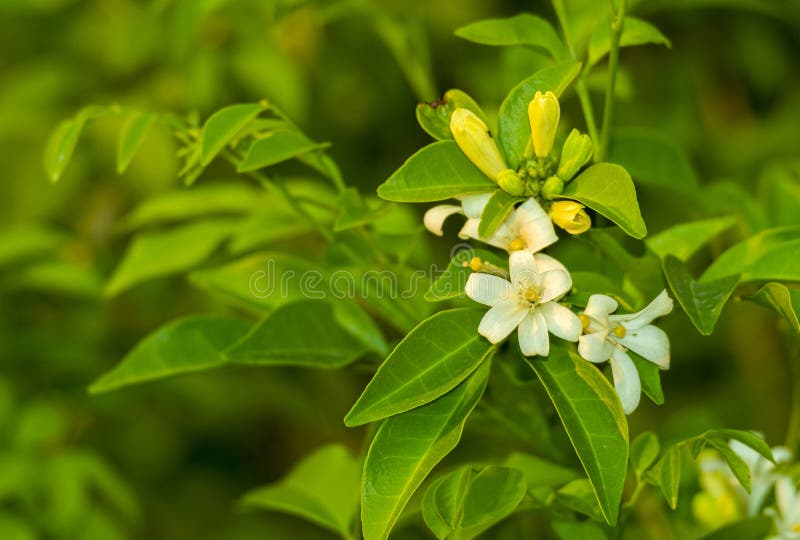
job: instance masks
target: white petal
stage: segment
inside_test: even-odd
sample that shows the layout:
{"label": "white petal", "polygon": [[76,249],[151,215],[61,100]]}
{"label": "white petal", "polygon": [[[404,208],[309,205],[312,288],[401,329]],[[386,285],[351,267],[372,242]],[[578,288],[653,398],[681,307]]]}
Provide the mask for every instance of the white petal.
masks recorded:
{"label": "white petal", "polygon": [[578,351],[581,357],[593,363],[601,363],[610,359],[613,353],[614,345],[607,341],[608,329],[584,335],[579,337]]}
{"label": "white petal", "polygon": [[626,328],[626,335],[621,338],[613,338],[627,348],[633,351],[662,369],[669,369],[670,361],[670,346],[667,334],[661,329],[651,325],[648,325],[638,329],[630,329],[627,322],[621,324]]}
{"label": "white petal", "polygon": [[453,205],[438,205],[429,209],[424,215],[423,221],[426,228],[432,233],[438,236],[442,236],[443,234],[442,228],[446,219],[451,215],[462,212],[461,206]]}
{"label": "white petal", "polygon": [[777,506],[782,516],[789,517],[795,502],[796,493],[794,485],[791,479],[782,475],[776,482],[776,490],[775,488],[776,502]]}
{"label": "white petal", "polygon": [[516,300],[509,300],[497,304],[490,309],[482,319],[478,328],[478,332],[492,343],[498,343],[507,337],[519,324],[525,317],[529,310]]}
{"label": "white petal", "polygon": [[484,305],[493,306],[509,300],[517,300],[516,291],[511,283],[507,280],[498,276],[479,272],[475,272],[470,275],[465,286],[465,292],[471,299]]}
{"label": "white petal", "polygon": [[537,311],[541,312],[544,317],[549,332],[562,339],[569,341],[577,341],[582,332],[582,327],[581,322],[577,315],[567,308],[555,302],[546,302],[538,306]]}
{"label": "white petal", "polygon": [[619,348],[614,348],[614,352],[610,361],[613,375],[615,389],[620,398],[624,412],[629,415],[637,408],[640,401],[641,391],[641,385],[639,375],[630,357],[623,351]]}
{"label": "white petal", "polygon": [[508,230],[504,223],[489,238],[479,236],[480,219],[468,218],[464,225],[458,234],[459,238],[466,239],[471,238],[502,249],[508,250],[510,241],[508,238]]}
{"label": "white petal", "polygon": [[668,295],[666,290],[663,290],[650,304],[640,311],[633,314],[612,316],[611,320],[626,321],[626,328],[637,329],[649,324],[655,319],[671,312],[673,307],[673,299]]}
{"label": "white petal", "polygon": [[460,198],[465,215],[469,218],[479,219],[481,217],[487,203],[493,193],[486,193],[466,196]]}
{"label": "white petal", "polygon": [[534,257],[538,270],[540,273],[552,270],[560,270],[566,272],[568,272],[564,265],[554,258],[546,254],[542,253],[536,253]]}
{"label": "white petal", "polygon": [[523,355],[528,356],[534,356],[538,355],[547,356],[549,353],[549,338],[546,323],[541,313],[538,309],[528,313],[528,314],[521,322],[519,326],[518,336],[520,349]]}
{"label": "white petal", "polygon": [[517,291],[524,291],[538,283],[539,272],[533,254],[525,250],[519,250],[511,253],[509,257],[509,266],[511,281],[514,285]]}
{"label": "white petal", "polygon": [[548,216],[527,221],[518,228],[518,236],[523,239],[528,250],[535,253],[555,243],[558,239],[551,220]]}
{"label": "white petal", "polygon": [[539,293],[540,297],[539,301],[542,303],[558,300],[570,291],[572,287],[572,281],[569,273],[562,270],[551,270],[542,273],[539,277]]}
{"label": "white petal", "polygon": [[773,447],[772,450],[773,456],[777,464],[787,463],[792,460],[792,453],[790,449],[783,446]]}
{"label": "white petal", "polygon": [[594,294],[590,296],[584,311],[584,314],[600,322],[603,326],[608,327],[608,316],[618,308],[618,302],[611,297],[600,294]]}

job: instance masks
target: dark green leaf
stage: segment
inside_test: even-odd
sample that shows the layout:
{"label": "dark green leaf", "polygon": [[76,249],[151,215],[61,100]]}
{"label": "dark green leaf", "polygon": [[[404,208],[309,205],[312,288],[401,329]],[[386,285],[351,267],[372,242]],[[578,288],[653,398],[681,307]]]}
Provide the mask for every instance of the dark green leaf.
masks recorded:
{"label": "dark green leaf", "polygon": [[262,104],[239,104],[226,107],[217,111],[207,119],[202,130],[200,146],[203,166],[209,164],[214,158],[246,125],[257,117],[266,107]]}
{"label": "dark green leaf", "polygon": [[117,174],[123,174],[141,145],[149,128],[158,117],[156,114],[139,111],[132,111],[128,116],[122,128],[119,138],[117,150]]}
{"label": "dark green leaf", "polygon": [[654,364],[648,361],[629,350],[628,354],[631,358],[639,374],[642,390],[647,397],[657,404],[664,404],[664,399],[660,377],[661,370]]}
{"label": "dark green leaf", "polygon": [[502,19],[486,19],[472,23],[457,29],[455,35],[469,41],[485,45],[496,46],[511,46],[520,45],[533,47],[542,50],[550,55],[553,59],[558,59],[564,56],[564,47],[554,28],[548,21],[535,15],[525,13]]}
{"label": "dark green leaf", "polygon": [[502,270],[508,261],[503,259],[493,252],[481,249],[466,249],[458,252],[452,259],[445,271],[438,275],[425,294],[425,299],[432,302],[465,296],[464,289],[469,276],[473,271],[468,264],[472,259],[477,257],[483,262],[487,262]]}
{"label": "dark green leaf", "polygon": [[297,131],[285,130],[272,132],[256,140],[249,148],[245,157],[238,167],[238,173],[247,172],[270,166],[328,146],[328,143],[316,143]]}
{"label": "dark green leaf", "polygon": [[726,462],[736,478],[746,491],[750,492],[751,476],[750,469],[745,461],[725,442],[714,439],[709,439],[707,443],[718,452]]}
{"label": "dark green leaf", "polygon": [[417,105],[416,114],[418,122],[423,129],[436,140],[445,140],[452,139],[450,128],[451,115],[456,108],[463,108],[471,111],[488,124],[486,115],[475,101],[466,93],[457,89],[451,89],[446,92],[441,100],[428,103],[424,102]]}
{"label": "dark green leaf", "polygon": [[630,452],[630,458],[632,466],[637,478],[642,478],[647,469],[655,462],[659,455],[660,451],[660,445],[657,437],[653,432],[647,431],[637,436],[631,443]]}
{"label": "dark green leaf", "polygon": [[512,196],[501,190],[497,190],[492,194],[487,203],[481,216],[479,224],[479,235],[486,238],[490,237],[505,220],[514,209],[514,205],[519,199]]}

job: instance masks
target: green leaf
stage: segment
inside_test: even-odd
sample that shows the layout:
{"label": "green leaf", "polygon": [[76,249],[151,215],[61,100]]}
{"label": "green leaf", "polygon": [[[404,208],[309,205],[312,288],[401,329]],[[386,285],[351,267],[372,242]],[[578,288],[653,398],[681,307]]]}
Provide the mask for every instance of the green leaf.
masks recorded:
{"label": "green leaf", "polygon": [[441,100],[419,103],[416,108],[416,115],[418,122],[423,129],[436,140],[447,140],[453,138],[450,129],[451,116],[456,108],[463,108],[471,111],[488,125],[488,119],[478,104],[466,93],[457,89],[451,89],[445,92]]}
{"label": "green leaf", "polygon": [[537,91],[545,92],[550,91],[559,96],[563,93],[580,71],[581,64],[573,61],[569,61],[542,69],[521,82],[511,90],[502,103],[499,110],[497,139],[500,148],[510,168],[516,168],[522,161],[531,136],[531,130],[528,115],[528,106]]}
{"label": "green leaf", "polygon": [[49,137],[44,152],[44,167],[50,181],[54,183],[60,179],[73,154],[79,138],[87,122],[102,116],[119,112],[119,108],[115,106],[104,106],[92,105],[84,108],[71,118],[62,121]]}
{"label": "green leaf", "polygon": [[118,365],[95,381],[89,388],[89,392],[93,394],[106,392],[126,386],[191,372],[222,366],[224,362],[221,352],[248,331],[249,324],[241,320],[218,316],[193,316],[176,320],[160,328],[140,341],[123,359]]}
{"label": "green leaf", "polygon": [[389,418],[379,428],[366,456],[362,484],[361,515],[364,540],[385,540],[388,536],[409,499],[436,464],[444,458],[458,444],[467,417],[480,399],[488,379],[491,363],[487,362],[458,386],[440,398],[419,408]]}
{"label": "green leaf", "polygon": [[137,234],[129,245],[121,263],[117,266],[104,291],[107,296],[114,296],[127,289],[148,280],[191,269],[208,258],[231,233],[235,225],[234,221],[223,219],[215,219],[179,226],[164,232]]}
{"label": "green leaf", "polygon": [[527,46],[542,50],[555,59],[562,58],[565,53],[564,46],[554,28],[546,19],[530,14],[524,13],[512,17],[500,19],[486,19],[472,23],[457,29],[455,35],[471,42],[492,46],[514,46],[518,45]]}
{"label": "green leaf", "polygon": [[745,461],[726,443],[722,441],[714,439],[710,439],[707,443],[718,452],[726,462],[734,475],[747,492],[750,492],[751,479],[751,475],[749,467]]}
{"label": "green leaf", "polygon": [[544,460],[536,456],[515,452],[508,457],[504,463],[506,466],[522,471],[526,477],[527,489],[531,491],[538,488],[557,488],[581,477],[581,475],[577,470]]}
{"label": "green leaf", "polygon": [[467,249],[458,252],[451,260],[448,266],[436,279],[425,294],[425,299],[431,302],[445,300],[465,296],[465,286],[469,276],[473,272],[468,263],[476,257],[501,269],[508,265],[508,261],[503,259],[493,252],[481,249]]}
{"label": "green leaf", "polygon": [[139,111],[133,111],[128,116],[123,125],[119,138],[117,150],[117,174],[123,174],[141,145],[148,130],[153,123],[158,117],[156,114]]}
{"label": "green leaf", "polygon": [[780,316],[786,320],[794,331],[800,333],[800,322],[798,319],[798,311],[800,311],[800,290],[794,289],[789,289],[781,283],[767,283],[752,295],[743,298],[754,302],[773,310]]}
{"label": "green leaf", "polygon": [[658,458],[660,451],[660,445],[657,437],[653,432],[647,431],[637,436],[632,442],[630,448],[630,458],[632,466],[637,478],[641,479],[650,467]]}
{"label": "green leaf", "polygon": [[219,110],[210,116],[205,122],[200,139],[200,146],[203,166],[208,165],[216,156],[246,125],[257,117],[266,107],[262,104],[238,104],[229,106]]}
{"label": "green leaf", "polygon": [[[648,22],[628,15],[625,19],[622,33],[619,42],[619,47],[636,46],[650,44],[664,45],[669,48],[671,44],[668,38],[663,35],[660,30]],[[588,43],[588,50],[589,56],[588,65],[592,66],[605,56],[610,51],[610,24],[597,24]]]}
{"label": "green leaf", "polygon": [[16,227],[0,230],[0,268],[10,266],[36,258],[45,257],[57,251],[66,240],[66,236],[60,232],[41,226],[30,226],[26,227]]}
{"label": "green leaf", "polygon": [[513,512],[520,503],[526,492],[525,476],[522,472],[509,467],[495,466],[477,467],[466,465],[436,480],[426,491],[422,504],[423,519],[439,539],[456,538],[460,540],[468,540],[474,538]]}
{"label": "green leaf", "polygon": [[573,351],[557,344],[552,344],[549,358],[524,358],[537,374],[554,405],[592,485],[604,517],[611,526],[617,521],[628,459],[628,428],[626,418],[617,395],[608,381],[597,368],[581,358]]}
{"label": "green leaf", "polygon": [[792,226],[765,230],[731,247],[715,260],[699,279],[706,282],[740,273],[740,283],[760,281],[800,281],[800,226]]}
{"label": "green leaf", "polygon": [[479,235],[482,237],[490,237],[506,219],[510,213],[514,210],[514,205],[519,199],[508,194],[501,190],[497,190],[492,194],[487,203],[481,216],[479,224]]}
{"label": "green leaf", "polygon": [[641,215],[634,185],[628,172],[621,166],[610,163],[598,163],[591,166],[579,175],[567,185],[561,197],[577,201],[591,208],[620,226],[629,235],[638,239],[644,238],[647,233],[646,227]]}
{"label": "green leaf", "polygon": [[611,139],[609,161],[623,166],[638,183],[668,189],[683,194],[696,194],[699,183],[695,172],[685,151],[675,143],[671,137],[659,132],[642,128],[623,128],[615,130]]}
{"label": "green leaf", "polygon": [[766,459],[772,462],[776,461],[770,448],[766,441],[760,436],[753,432],[733,429],[714,429],[706,432],[701,436],[707,439],[716,438],[725,440],[732,439],[739,441],[757,452]]}
{"label": "green leaf", "polygon": [[582,522],[566,521],[554,521],[550,524],[560,540],[608,540],[602,529],[597,525],[591,522],[586,521]]}
{"label": "green leaf", "polygon": [[603,294],[615,298],[622,307],[632,311],[634,309],[627,297],[624,293],[621,286],[610,279],[607,275],[594,272],[582,271],[571,272],[573,286],[572,291],[565,297],[564,302],[583,307],[587,305],[589,297],[595,294]]}
{"label": "green leaf", "polygon": [[671,254],[683,261],[687,260],[708,242],[730,228],[737,223],[737,218],[731,216],[723,217],[678,224],[655,235],[649,237],[645,242],[648,248],[656,254],[659,258],[664,259],[666,255]]}
{"label": "green leaf", "polygon": [[345,418],[345,424],[352,427],[385,418],[417,407],[433,400],[451,390],[488,359],[495,349],[487,340],[478,334],[477,328],[485,311],[467,308],[442,311],[423,321],[402,340],[381,366],[360,397]]}
{"label": "green leaf", "polygon": [[704,335],[711,334],[725,304],[740,280],[737,276],[725,277],[711,281],[695,281],[690,274],[685,264],[677,258],[668,254],[663,261],[664,273],[668,283],[678,301],[696,328]]}
{"label": "green leaf", "polygon": [[452,139],[433,143],[423,148],[410,157],[391,177],[378,187],[378,195],[383,199],[399,202],[430,202],[468,194],[488,192],[496,189],[496,185],[492,182],[474,165],[468,159]]}
{"label": "green leaf", "polygon": [[681,469],[681,455],[682,447],[679,443],[669,447],[661,458],[652,469],[653,475],[670,507],[674,510],[677,506]]}
{"label": "green leaf", "polygon": [[334,225],[334,231],[337,232],[350,229],[371,223],[379,219],[389,211],[393,205],[386,203],[379,202],[376,204],[372,201],[365,200],[357,188],[351,186],[347,188],[340,194],[338,204],[340,209],[340,213]]}
{"label": "green leaf", "polygon": [[772,531],[773,525],[773,520],[768,517],[757,516],[748,518],[728,524],[713,531],[703,536],[700,540],[728,540],[732,539],[741,540],[762,540],[768,537]]}
{"label": "green leaf", "polygon": [[354,539],[349,527],[358,507],[358,493],[360,477],[359,463],[343,445],[333,444],[318,449],[306,457],[278,482],[252,490],[243,496],[240,503],[243,508],[272,510],[297,516],[338,533],[345,539]]}
{"label": "green leaf", "polygon": [[299,132],[291,130],[280,130],[269,133],[256,141],[249,147],[246,155],[236,170],[240,173],[247,172],[270,166],[307,153],[327,147],[329,143],[318,143],[309,139]]}
{"label": "green leaf", "polygon": [[280,307],[258,324],[247,334],[224,351],[224,356],[233,363],[267,366],[289,365],[329,369],[338,369],[354,361],[364,354],[365,347],[338,324],[332,307],[325,301],[306,300],[288,304]]}
{"label": "green leaf", "polygon": [[631,358],[639,374],[642,390],[647,397],[657,404],[660,405],[664,403],[664,399],[660,377],[661,370],[657,366],[629,350],[628,354]]}
{"label": "green leaf", "polygon": [[562,505],[569,509],[587,516],[593,520],[601,523],[605,520],[591,483],[586,478],[581,478],[573,481],[560,488],[555,494],[555,500]]}

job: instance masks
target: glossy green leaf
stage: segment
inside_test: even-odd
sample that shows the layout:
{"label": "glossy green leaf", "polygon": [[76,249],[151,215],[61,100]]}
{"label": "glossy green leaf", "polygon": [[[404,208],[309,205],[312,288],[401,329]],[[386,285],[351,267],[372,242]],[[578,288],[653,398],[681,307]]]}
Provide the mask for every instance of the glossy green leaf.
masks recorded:
{"label": "glossy green leaf", "polygon": [[561,197],[577,201],[594,210],[612,221],[622,228],[629,235],[638,239],[644,238],[647,233],[646,227],[641,215],[634,185],[628,172],[621,166],[611,163],[599,163],[591,166],[579,175],[567,185]]}
{"label": "glossy green leaf", "polygon": [[725,442],[711,438],[707,443],[718,452],[726,462],[736,478],[746,491],[750,492],[751,478],[750,469],[746,462]]}
{"label": "glossy green leaf", "polygon": [[653,477],[663,494],[669,505],[673,510],[677,507],[677,503],[680,481],[682,456],[681,458],[682,447],[678,443],[669,447],[661,458],[652,469]]}
{"label": "glossy green leaf", "polygon": [[499,228],[514,209],[514,205],[519,199],[512,196],[501,190],[496,190],[489,199],[480,218],[478,233],[482,237],[488,238]]}
{"label": "glossy green leaf", "polygon": [[657,366],[629,350],[628,354],[631,358],[639,374],[642,391],[645,395],[655,403],[660,405],[664,403],[664,397],[661,384],[661,371]]}
{"label": "glossy green leaf", "polygon": [[389,418],[381,425],[368,451],[364,466],[361,506],[362,530],[365,540],[385,540],[396,522],[409,499],[436,464],[444,458],[459,442],[464,424],[483,393],[490,372],[491,362],[486,362],[468,378],[448,393],[434,401],[416,409]]}
{"label": "glossy green leaf", "polygon": [[292,303],[281,306],[253,328],[250,332],[224,351],[225,357],[231,362],[251,365],[270,366],[288,365],[329,369],[338,369],[354,361],[364,354],[365,348],[363,344],[342,328],[337,321],[332,307],[325,301],[306,300]]}
{"label": "glossy green leaf", "polygon": [[768,537],[772,531],[774,522],[771,517],[757,516],[748,518],[725,525],[701,537],[701,540],[762,540]]}
{"label": "glossy green leaf", "polygon": [[684,223],[676,225],[649,237],[645,241],[647,247],[662,259],[669,254],[673,255],[684,262],[711,240],[732,227],[738,220],[732,216],[723,217]]}
{"label": "glossy green leaf", "polygon": [[171,322],[144,338],[123,359],[118,365],[95,381],[89,388],[90,393],[99,393],[106,392],[126,386],[191,372],[223,366],[224,362],[221,352],[249,330],[249,324],[241,320],[217,316],[192,316]]}
{"label": "glossy green leaf", "polygon": [[200,142],[202,161],[203,166],[208,165],[216,156],[246,125],[257,117],[266,107],[262,104],[238,104],[226,107],[217,111],[208,118],[203,127]]}
{"label": "glossy green leaf", "polygon": [[115,270],[106,287],[105,295],[113,296],[144,281],[191,269],[209,257],[232,232],[235,222],[224,219],[215,219],[180,226],[164,232],[137,234],[129,245],[123,258]]}
{"label": "glossy green leaf", "polygon": [[752,295],[743,298],[757,303],[774,311],[780,316],[787,321],[791,328],[796,332],[800,333],[800,321],[798,318],[798,311],[800,311],[800,290],[794,289],[788,289],[785,285],[778,283],[767,283]]}
{"label": "glossy green leaf", "polygon": [[707,335],[711,334],[725,304],[740,280],[737,276],[730,276],[710,281],[695,281],[690,274],[685,264],[677,258],[668,254],[663,261],[664,274],[676,298],[695,326],[702,334]]}
{"label": "glossy green leaf", "polygon": [[554,521],[550,524],[560,540],[608,540],[602,528],[594,523],[586,521],[581,522],[569,521]]}
{"label": "glossy green leaf", "polygon": [[497,139],[500,148],[506,159],[508,165],[512,168],[516,168],[522,161],[531,136],[531,129],[528,117],[528,106],[537,91],[545,92],[550,91],[559,96],[564,92],[580,71],[581,64],[573,61],[567,61],[554,66],[541,69],[531,76],[521,82],[511,90],[502,103],[499,110]]}
{"label": "glossy green leaf", "polygon": [[250,146],[243,160],[238,167],[238,173],[247,172],[270,166],[307,153],[327,147],[328,143],[318,143],[309,139],[299,132],[290,130],[281,130],[272,132],[260,138]]}
{"label": "glossy green leaf", "polygon": [[800,281],[800,226],[792,226],[765,230],[731,247],[715,260],[699,279],[706,282],[740,273],[740,282],[745,283],[757,281]]}
{"label": "glossy green leaf", "polygon": [[559,489],[555,494],[555,499],[559,504],[564,506],[569,509],[587,516],[593,520],[601,523],[605,520],[592,486],[591,482],[584,478],[580,478],[569,483]]}
{"label": "glossy green leaf", "polygon": [[452,139],[452,134],[450,130],[450,122],[452,113],[458,108],[463,108],[471,111],[488,124],[488,119],[478,104],[466,93],[457,89],[451,89],[445,92],[441,100],[419,103],[416,108],[416,115],[418,122],[423,129],[436,140],[445,140]]}
{"label": "glossy green leaf", "polygon": [[335,444],[322,447],[307,456],[282,479],[275,483],[252,490],[244,495],[240,503],[243,508],[270,510],[295,515],[338,533],[343,539],[355,539],[349,527],[358,507],[358,493],[360,477],[359,463],[344,446]]}
{"label": "glossy green leaf", "polygon": [[696,174],[685,151],[681,148],[669,137],[662,133],[644,128],[620,128],[613,133],[610,146],[609,161],[623,166],[639,184],[664,188],[684,194],[695,194],[699,183]]}
{"label": "glossy green leaf", "polygon": [[425,523],[438,539],[444,539],[451,535],[458,526],[459,513],[463,511],[463,500],[469,486],[473,472],[471,466],[467,465],[453,471],[433,481],[425,492],[422,502],[422,513]]}
{"label": "glossy green leaf", "polygon": [[455,35],[472,42],[492,46],[512,46],[519,45],[532,47],[546,52],[553,58],[558,59],[563,57],[565,52],[564,47],[554,28],[547,20],[535,15],[524,13],[507,18],[499,19],[486,19],[472,23],[457,29]]}
{"label": "glossy green leaf", "polygon": [[123,174],[140,147],[149,128],[158,117],[156,114],[139,111],[134,111],[129,114],[124,123],[119,138],[117,152],[117,174]]}
{"label": "glossy green leaf", "polygon": [[422,322],[403,339],[380,367],[371,381],[345,418],[345,424],[349,426],[361,425],[412,409],[429,402],[451,390],[491,356],[494,350],[493,345],[477,333],[477,328],[485,311],[472,309],[455,309],[440,312]]}
{"label": "glossy green leaf", "polygon": [[[624,47],[651,44],[664,45],[671,48],[671,42],[662,34],[660,30],[648,22],[637,18],[628,16],[624,22],[622,34],[620,35],[619,46]],[[593,65],[609,53],[610,47],[610,24],[596,24],[588,45],[589,60],[588,65]]]}
{"label": "glossy green leaf", "polygon": [[493,252],[481,249],[469,249],[460,251],[452,258],[448,266],[436,279],[425,294],[425,299],[432,302],[465,296],[465,286],[469,276],[473,271],[468,264],[475,256],[483,262],[487,262],[500,269],[504,269],[508,262]]}
{"label": "glossy green leaf", "polygon": [[653,465],[659,456],[660,450],[660,446],[658,438],[653,432],[647,431],[637,436],[632,442],[630,448],[630,458],[632,466],[637,478],[641,479],[649,467]]}
{"label": "glossy green leaf", "polygon": [[614,389],[598,369],[578,356],[572,349],[551,343],[551,355],[547,358],[525,358],[540,379],[552,401],[592,485],[604,517],[612,526],[617,521],[628,459],[628,428],[626,418]]}
{"label": "glossy green leaf", "polygon": [[492,182],[474,165],[468,160],[453,139],[434,143],[423,148],[410,157],[391,177],[378,187],[378,195],[383,199],[399,202],[431,202],[468,194],[488,192],[496,189],[496,185]]}
{"label": "glossy green leaf", "polygon": [[50,181],[54,183],[60,179],[65,168],[69,164],[80,136],[87,122],[105,115],[119,113],[119,108],[115,106],[104,106],[92,105],[84,108],[74,116],[61,122],[50,136],[47,141],[44,153],[44,167]]}
{"label": "glossy green leaf", "polygon": [[733,429],[715,429],[707,431],[700,436],[706,439],[710,439],[715,438],[724,440],[733,439],[738,441],[753,449],[766,459],[774,463],[775,459],[767,442],[760,436],[753,432]]}

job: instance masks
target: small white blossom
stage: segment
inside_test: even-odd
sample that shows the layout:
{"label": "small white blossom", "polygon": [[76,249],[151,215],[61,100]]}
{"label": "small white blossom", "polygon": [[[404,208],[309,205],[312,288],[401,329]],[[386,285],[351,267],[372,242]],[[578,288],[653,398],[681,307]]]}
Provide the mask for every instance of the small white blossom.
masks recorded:
{"label": "small white blossom", "polygon": [[572,280],[566,268],[552,257],[544,254],[534,254],[526,250],[511,252],[509,261],[510,281],[494,275],[478,272],[471,274],[466,284],[466,294],[475,301],[491,307],[481,321],[478,329],[479,333],[493,343],[501,342],[517,328],[520,348],[524,356],[549,355],[549,332],[567,341],[577,341],[581,331],[581,321],[572,311],[556,302],[572,288]]}
{"label": "small white blossom", "polygon": [[781,476],[777,478],[775,485],[775,498],[776,506],[775,510],[769,512],[773,517],[777,526],[778,534],[770,537],[770,540],[800,540],[800,495],[793,480],[786,476]]}
{"label": "small white blossom", "polygon": [[747,516],[757,515],[769,493],[779,476],[775,469],[777,464],[787,463],[791,461],[792,453],[788,448],[780,446],[772,448],[772,453],[776,463],[770,461],[748,446],[736,440],[731,440],[729,446],[743,459],[750,469],[751,477],[751,485],[749,495],[745,492]]}
{"label": "small white blossom", "polygon": [[619,307],[615,299],[605,295],[595,294],[590,297],[585,310],[580,316],[585,334],[579,338],[578,353],[585,359],[594,363],[609,361],[611,365],[615,388],[619,396],[626,414],[633,412],[639,404],[641,392],[641,383],[635,365],[626,351],[631,350],[662,369],[669,369],[670,350],[668,337],[664,331],[650,324],[654,319],[672,312],[673,302],[664,289],[649,305],[639,312],[625,315],[610,315]]}

